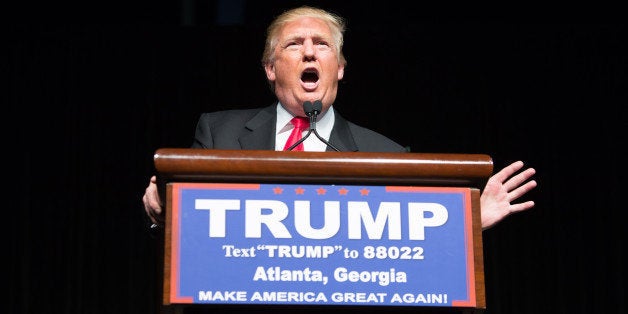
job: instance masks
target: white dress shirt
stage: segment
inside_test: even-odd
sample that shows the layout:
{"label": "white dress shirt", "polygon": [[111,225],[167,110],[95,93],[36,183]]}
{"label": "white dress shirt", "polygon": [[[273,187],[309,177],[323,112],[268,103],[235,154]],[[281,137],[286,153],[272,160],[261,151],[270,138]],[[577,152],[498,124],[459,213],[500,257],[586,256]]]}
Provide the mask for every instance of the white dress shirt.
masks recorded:
{"label": "white dress shirt", "polygon": [[[277,122],[276,127],[275,150],[279,151],[283,150],[287,140],[294,126],[290,122],[293,117],[288,111],[284,109],[282,105],[278,102],[277,109]],[[330,107],[326,114],[317,116],[316,129],[317,133],[328,142],[335,119],[333,107]],[[317,151],[322,152],[327,150],[327,145],[323,142],[313,133],[303,142],[305,151]],[[304,136],[308,133],[308,129],[301,134]]]}

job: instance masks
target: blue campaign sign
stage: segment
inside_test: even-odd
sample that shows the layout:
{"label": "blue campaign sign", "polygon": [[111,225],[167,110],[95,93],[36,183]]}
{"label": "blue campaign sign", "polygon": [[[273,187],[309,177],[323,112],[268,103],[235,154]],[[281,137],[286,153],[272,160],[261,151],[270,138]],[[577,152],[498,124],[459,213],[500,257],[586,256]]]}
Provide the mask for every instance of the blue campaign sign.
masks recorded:
{"label": "blue campaign sign", "polygon": [[419,306],[476,306],[475,291],[470,192],[470,188],[437,187],[274,184],[172,183],[170,286],[170,303],[175,304],[257,304]]}

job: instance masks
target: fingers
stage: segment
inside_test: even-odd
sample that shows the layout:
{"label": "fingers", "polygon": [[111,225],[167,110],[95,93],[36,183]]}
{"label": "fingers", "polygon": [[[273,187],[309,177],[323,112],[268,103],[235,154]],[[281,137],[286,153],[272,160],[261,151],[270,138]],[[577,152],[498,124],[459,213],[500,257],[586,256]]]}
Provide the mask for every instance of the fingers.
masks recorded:
{"label": "fingers", "polygon": [[158,193],[156,182],[156,177],[152,176],[150,182],[146,189],[142,199],[144,206],[145,211],[147,215],[150,219],[152,223],[156,224],[160,224],[163,222],[162,211],[162,203]]}
{"label": "fingers", "polygon": [[[511,213],[517,212],[529,209],[535,206],[534,201],[528,201],[516,204],[511,203],[526,194],[537,186],[537,182],[534,180],[530,180],[537,171],[533,168],[528,168],[509,179],[506,180],[503,184],[504,188],[508,191],[507,195],[508,201],[510,204],[508,212]],[[504,173],[510,176],[523,167],[523,162],[517,161],[506,167]]]}
{"label": "fingers", "polygon": [[148,217],[149,217],[150,221],[154,224],[158,223],[154,214],[154,210],[152,208],[150,204],[151,202],[149,198],[147,193],[145,193],[142,199],[144,207],[145,212]]}
{"label": "fingers", "polygon": [[505,167],[494,175],[492,177],[500,182],[504,182],[505,181],[511,176],[523,167],[524,163],[521,161],[516,161]]}
{"label": "fingers", "polygon": [[536,187],[538,183],[534,180],[527,182],[523,185],[513,190],[508,193],[509,202],[515,201],[517,199]]}
{"label": "fingers", "polygon": [[511,164],[503,169],[493,176],[493,178],[503,184],[504,188],[510,191],[518,187],[526,181],[530,179],[537,171],[533,168],[529,168],[519,173],[511,178],[509,178],[523,167],[524,165],[522,161],[516,161]]}
{"label": "fingers", "polygon": [[531,168],[529,168],[516,175],[504,182],[504,187],[509,191],[511,191],[522,185],[523,183],[527,181],[536,173],[535,169]]}
{"label": "fingers", "polygon": [[511,214],[517,212],[526,210],[531,208],[535,205],[534,201],[527,201],[522,203],[516,204],[511,204],[509,207],[509,213]]}
{"label": "fingers", "polygon": [[521,197],[537,186],[537,182],[531,179],[536,172],[532,167],[521,171],[524,166],[523,161],[516,161],[505,167],[494,175],[490,177],[481,195],[482,226],[484,231],[494,225],[512,213],[523,211],[535,206],[534,201],[525,201],[517,204],[511,203]]}
{"label": "fingers", "polygon": [[[509,203],[517,199],[536,187],[537,183],[534,179],[528,182],[536,172],[535,168],[528,168],[521,172],[508,179],[506,177],[502,180],[506,180],[503,184],[504,188],[508,191],[508,197]],[[504,170],[500,171],[500,175],[505,174],[512,175],[523,167],[523,162],[517,161],[504,168]],[[514,211],[519,211],[530,207],[525,207],[525,208],[517,210],[511,210]],[[525,205],[529,206],[529,204]]]}

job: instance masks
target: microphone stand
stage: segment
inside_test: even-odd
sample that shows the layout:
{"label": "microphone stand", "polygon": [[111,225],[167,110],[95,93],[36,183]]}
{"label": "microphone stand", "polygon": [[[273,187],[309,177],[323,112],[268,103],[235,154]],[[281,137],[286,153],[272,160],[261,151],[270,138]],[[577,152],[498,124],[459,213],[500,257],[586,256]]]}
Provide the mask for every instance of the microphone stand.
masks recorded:
{"label": "microphone stand", "polygon": [[[287,151],[291,151],[292,150],[297,146],[302,143],[305,139],[307,139],[312,132],[312,131],[311,127],[308,131],[308,133],[299,140],[292,145],[287,149]],[[311,121],[311,118],[310,119]]]}

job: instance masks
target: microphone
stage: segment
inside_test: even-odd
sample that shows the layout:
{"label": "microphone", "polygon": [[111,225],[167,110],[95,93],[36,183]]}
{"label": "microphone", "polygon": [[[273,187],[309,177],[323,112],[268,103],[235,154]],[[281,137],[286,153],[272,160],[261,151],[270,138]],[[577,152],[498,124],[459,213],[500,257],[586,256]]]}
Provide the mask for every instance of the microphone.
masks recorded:
{"label": "microphone", "polygon": [[317,102],[313,103],[309,101],[305,101],[303,105],[303,108],[305,113],[308,118],[309,116],[309,124],[311,132],[316,130],[316,121],[317,115],[321,112],[322,108],[322,103],[319,101],[315,101]]}
{"label": "microphone", "polygon": [[298,141],[292,145],[287,149],[289,151],[293,149],[308,138],[312,132],[316,135],[318,139],[336,151],[340,151],[337,148],[320,136],[316,130],[316,120],[318,115],[322,110],[322,100],[317,100],[313,103],[310,101],[305,101],[303,104],[303,108],[306,115],[309,119],[309,123],[310,125],[308,133]]}
{"label": "microphone", "polygon": [[303,105],[304,111],[309,118],[310,126],[310,130],[305,137],[306,139],[312,131],[319,140],[326,144],[329,147],[336,151],[340,151],[336,147],[320,136],[316,130],[316,120],[318,115],[322,110],[322,100],[317,100],[313,103],[307,100]]}

